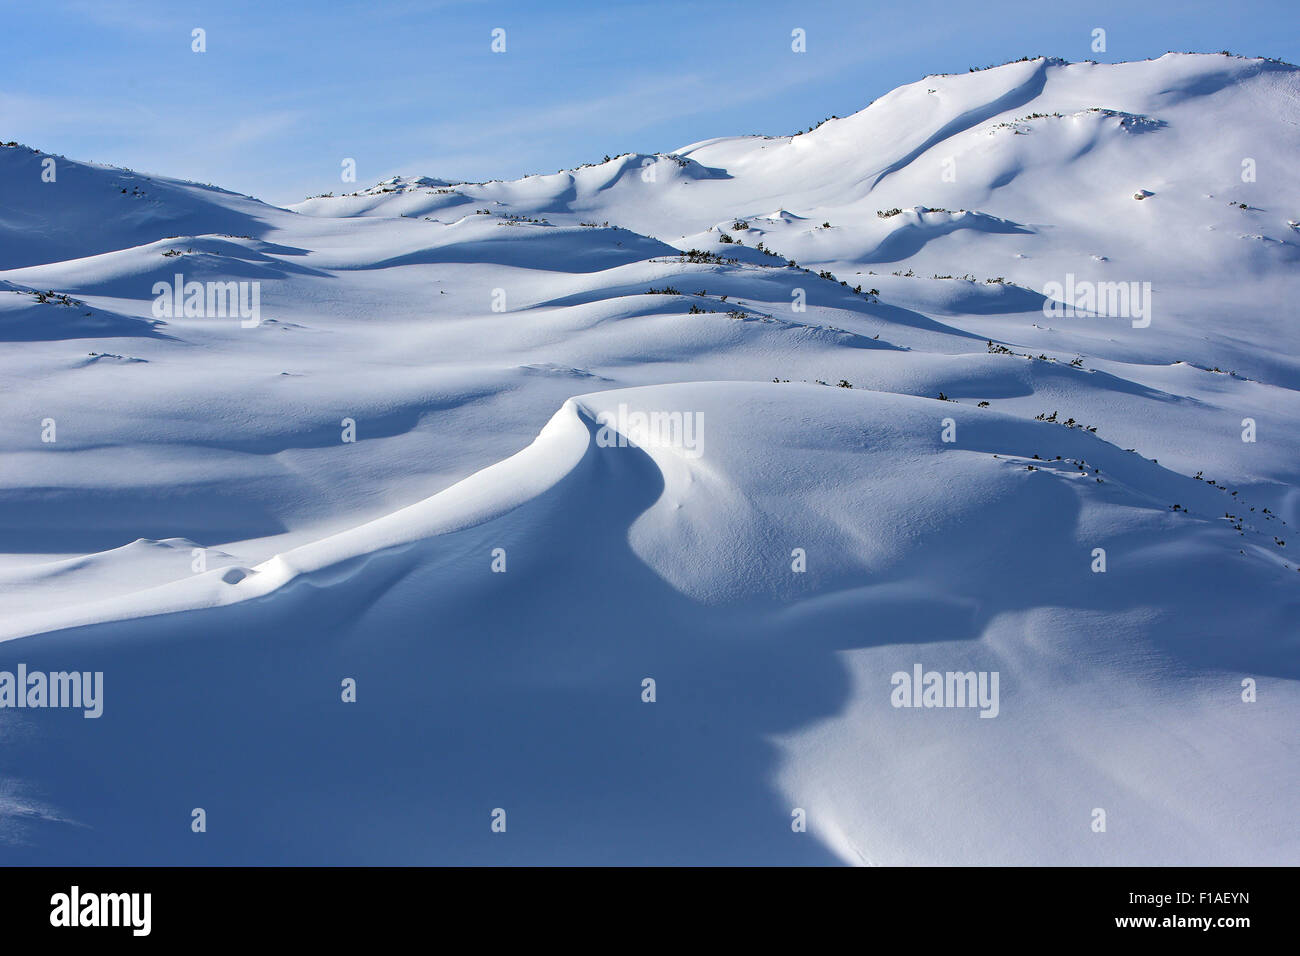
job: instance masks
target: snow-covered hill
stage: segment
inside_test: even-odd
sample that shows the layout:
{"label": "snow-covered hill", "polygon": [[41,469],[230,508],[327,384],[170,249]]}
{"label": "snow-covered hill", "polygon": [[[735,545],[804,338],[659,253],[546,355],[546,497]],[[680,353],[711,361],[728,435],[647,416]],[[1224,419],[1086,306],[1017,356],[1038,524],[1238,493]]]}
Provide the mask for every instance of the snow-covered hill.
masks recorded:
{"label": "snow-covered hill", "polygon": [[[1175,54],[1117,66],[1032,59],[977,73],[929,77],[797,137],[721,139],[503,184],[407,178],[282,209],[215,188],[55,158],[56,181],[41,182],[44,153],[0,147],[0,637],[0,669],[103,671],[103,712],[0,709],[2,859],[48,862],[1300,863],[1295,817],[1300,786],[1300,575],[1290,530],[1300,519],[1300,181],[1300,69],[1272,61]],[[999,682],[981,707],[931,707],[898,688],[917,669]],[[234,284],[227,314],[178,309],[188,283]],[[206,809],[209,833],[190,832],[193,808]]]}

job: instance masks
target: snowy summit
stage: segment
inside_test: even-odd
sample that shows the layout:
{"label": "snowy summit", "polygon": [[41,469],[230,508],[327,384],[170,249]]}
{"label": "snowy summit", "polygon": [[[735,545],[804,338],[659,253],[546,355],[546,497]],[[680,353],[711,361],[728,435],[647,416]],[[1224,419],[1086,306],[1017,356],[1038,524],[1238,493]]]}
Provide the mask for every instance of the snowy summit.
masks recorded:
{"label": "snowy summit", "polygon": [[[726,137],[503,183],[402,177],[283,208],[211,186],[49,155],[16,142],[0,147],[0,647],[0,733],[6,741],[0,808],[0,859],[29,863],[385,863],[1293,864],[1300,862],[1300,535],[1300,69],[1276,60],[1172,54],[1113,65],[1037,58],[964,74],[929,76],[798,135]],[[221,839],[193,839],[193,807]]]}

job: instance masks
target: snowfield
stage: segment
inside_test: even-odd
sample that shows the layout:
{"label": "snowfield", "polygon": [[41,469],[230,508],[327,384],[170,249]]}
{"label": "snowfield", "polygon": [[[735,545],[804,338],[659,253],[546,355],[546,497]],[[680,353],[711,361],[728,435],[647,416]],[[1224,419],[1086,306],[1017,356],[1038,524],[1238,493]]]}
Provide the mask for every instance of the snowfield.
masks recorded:
{"label": "snowfield", "polygon": [[[974,73],[928,77],[795,137],[728,137],[512,182],[454,183],[424,175],[281,208],[217,188],[0,146],[0,862],[74,864],[1300,864],[1300,389],[1300,69],[1277,61],[1172,53],[1157,60],[1109,65],[1032,59]],[[102,715],[48,706],[4,683],[24,671],[102,673]]]}

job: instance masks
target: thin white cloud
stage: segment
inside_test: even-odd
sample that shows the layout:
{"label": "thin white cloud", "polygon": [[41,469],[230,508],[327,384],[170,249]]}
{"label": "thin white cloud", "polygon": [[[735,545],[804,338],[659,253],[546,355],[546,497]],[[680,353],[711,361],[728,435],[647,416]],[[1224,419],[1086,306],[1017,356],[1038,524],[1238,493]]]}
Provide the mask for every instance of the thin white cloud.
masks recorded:
{"label": "thin white cloud", "polygon": [[[769,70],[758,81],[748,77],[739,81],[730,74],[677,73],[639,79],[601,96],[567,100],[542,109],[521,109],[502,116],[488,116],[433,126],[430,139],[450,147],[435,154],[401,163],[401,168],[385,174],[422,172],[435,175],[473,168],[498,171],[504,150],[513,163],[535,163],[547,149],[528,149],[528,138],[540,133],[561,141],[569,130],[598,128],[605,134],[629,133],[686,116],[720,111],[843,71],[862,61],[861,55],[836,58],[820,58],[809,63],[798,61],[783,71]],[[664,151],[686,144],[661,142],[652,148]]]}

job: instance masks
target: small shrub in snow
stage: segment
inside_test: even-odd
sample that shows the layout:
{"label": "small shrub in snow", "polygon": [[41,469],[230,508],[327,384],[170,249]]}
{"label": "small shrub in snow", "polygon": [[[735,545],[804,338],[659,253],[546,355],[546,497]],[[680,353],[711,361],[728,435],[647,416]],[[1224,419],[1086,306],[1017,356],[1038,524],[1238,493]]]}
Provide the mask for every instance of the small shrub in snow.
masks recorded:
{"label": "small shrub in snow", "polygon": [[738,260],[734,258],[724,258],[717,254],[692,248],[681,254],[681,256],[685,261],[698,264],[737,264]]}

